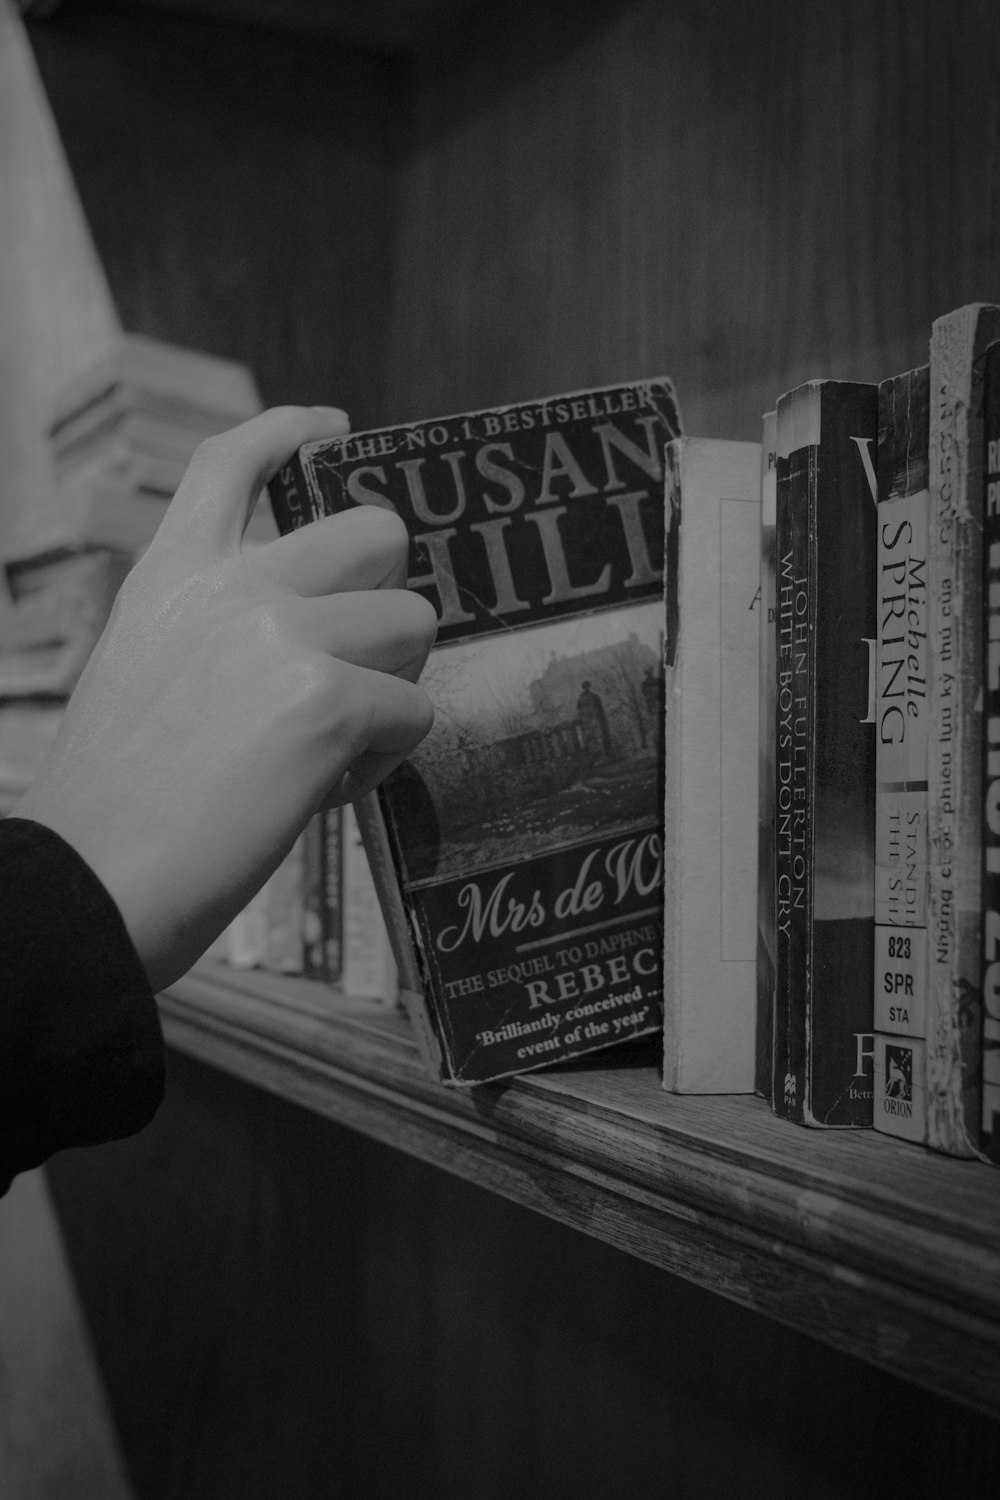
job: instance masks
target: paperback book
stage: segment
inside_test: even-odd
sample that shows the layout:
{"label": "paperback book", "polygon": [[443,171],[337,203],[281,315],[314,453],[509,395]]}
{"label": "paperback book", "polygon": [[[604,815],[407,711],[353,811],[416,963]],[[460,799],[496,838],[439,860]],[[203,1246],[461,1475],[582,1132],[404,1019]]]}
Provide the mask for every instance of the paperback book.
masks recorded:
{"label": "paperback book", "polygon": [[732,1093],[753,1092],[756,982],[757,744],[760,584],[761,444],[682,437],[667,449],[672,524],[678,531],[676,580],[666,603],[675,615],[676,647],[666,670],[665,751],[664,1087],[679,1093]]}
{"label": "paperback book", "polygon": [[985,1156],[1000,1166],[1000,341],[988,346],[983,359],[983,461],[985,497],[983,524],[984,588],[984,677],[982,783],[983,882],[982,901],[982,988],[980,1146]]}
{"label": "paperback book", "polygon": [[926,365],[880,383],[878,402],[878,651],[876,717],[876,837],[874,1019],[874,1126],[885,1133],[922,1142],[926,1132],[925,1056],[927,957],[928,760],[927,563],[929,404],[929,370]]}
{"label": "paperback book", "polygon": [[759,593],[758,824],[756,990],[754,1054],[754,1092],[770,1102],[772,1094],[773,1015],[776,965],[775,792],[776,596],[776,410],[763,415],[760,457],[760,570]]}
{"label": "paperback book", "polygon": [[402,995],[431,1069],[448,1083],[469,1084],[530,1070],[661,1029],[663,869],[663,671],[673,652],[665,606],[664,446],[682,430],[673,385],[659,378],[366,432],[305,446],[271,484],[272,505],[281,531],[358,503],[391,506],[404,518],[411,535],[410,584],[431,599],[440,614],[438,639],[422,679],[437,709],[434,730],[408,761],[357,812],[396,955]]}
{"label": "paperback book", "polygon": [[871,1126],[873,1101],[872,1020],[875,747],[873,727],[876,537],[874,454],[878,390],[873,384],[812,381],[781,397],[777,406],[777,550],[775,852],[776,886],[776,976],[773,1039],[773,1110],[795,1122],[822,1127]]}
{"label": "paperback book", "polygon": [[983,357],[989,344],[1000,337],[1000,307],[970,303],[934,321],[930,349],[928,616],[930,711],[928,735],[928,957],[925,1046],[926,1144],[950,1154],[970,1157],[979,1150],[981,1104],[983,779],[983,584],[984,550]]}

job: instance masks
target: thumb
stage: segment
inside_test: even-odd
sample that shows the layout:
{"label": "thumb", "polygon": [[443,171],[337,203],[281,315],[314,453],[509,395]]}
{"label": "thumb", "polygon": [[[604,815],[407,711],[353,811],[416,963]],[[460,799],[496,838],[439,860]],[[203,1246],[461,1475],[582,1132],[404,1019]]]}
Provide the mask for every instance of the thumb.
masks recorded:
{"label": "thumb", "polygon": [[283,406],[270,409],[233,428],[207,439],[198,447],[157,531],[157,544],[169,544],[177,550],[196,551],[201,560],[237,552],[252,508],[266,483],[303,443],[346,436],[350,420],[339,408]]}

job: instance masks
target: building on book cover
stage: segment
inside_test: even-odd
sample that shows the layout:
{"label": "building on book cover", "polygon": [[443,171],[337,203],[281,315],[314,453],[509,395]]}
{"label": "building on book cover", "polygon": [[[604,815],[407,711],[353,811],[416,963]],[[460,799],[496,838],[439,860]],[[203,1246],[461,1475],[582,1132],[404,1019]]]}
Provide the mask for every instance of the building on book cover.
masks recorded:
{"label": "building on book cover", "polygon": [[776,837],[775,841],[777,950],[772,1108],[781,1116],[812,1126],[846,1127],[872,1125],[872,993],[874,873],[874,717],[871,705],[875,638],[875,473],[877,387],[858,383],[815,380],[781,397],[777,409]]}
{"label": "building on book cover", "polygon": [[925,1040],[927,953],[927,750],[928,744],[927,573],[929,370],[926,365],[879,383],[878,405],[877,490],[877,604],[875,954],[874,979],[874,1128],[910,1140],[923,1141],[926,1133]]}
{"label": "building on book cover", "polygon": [[776,410],[763,414],[760,456],[760,528],[758,756],[758,833],[756,991],[754,1092],[769,1101],[772,1097],[773,1011],[776,964],[775,848],[775,716],[776,670],[775,641],[776,609]]}
{"label": "building on book cover", "polygon": [[934,321],[930,348],[928,618],[930,714],[928,736],[928,926],[930,934],[927,973],[925,1061],[927,1144],[950,1154],[968,1156],[977,1152],[980,1130],[980,1092],[982,951],[983,627],[983,353],[1000,335],[1000,307],[970,303]]}
{"label": "building on book cover", "polygon": [[357,812],[398,958],[401,992],[433,1068],[447,1081],[472,1084],[570,1058],[661,1027],[663,860],[662,828],[664,663],[673,652],[664,604],[664,445],[681,432],[672,382],[659,378],[373,431],[306,446],[271,484],[272,505],[281,531],[359,502],[393,507],[411,534],[410,584],[431,598],[440,616],[438,640],[421,678],[436,707],[436,726],[415,753]]}
{"label": "building on book cover", "polygon": [[757,746],[760,581],[761,444],[682,437],[667,447],[671,515],[678,532],[676,580],[667,580],[676,597],[677,645],[667,669],[665,800],[664,1023],[664,1086],[676,1092],[751,1093],[754,1087],[756,986]]}
{"label": "building on book cover", "polygon": [[983,357],[983,481],[985,493],[983,513],[983,560],[984,564],[982,762],[982,836],[983,840],[982,889],[982,987],[980,1148],[990,1160],[1000,1165],[1000,341],[989,345]]}

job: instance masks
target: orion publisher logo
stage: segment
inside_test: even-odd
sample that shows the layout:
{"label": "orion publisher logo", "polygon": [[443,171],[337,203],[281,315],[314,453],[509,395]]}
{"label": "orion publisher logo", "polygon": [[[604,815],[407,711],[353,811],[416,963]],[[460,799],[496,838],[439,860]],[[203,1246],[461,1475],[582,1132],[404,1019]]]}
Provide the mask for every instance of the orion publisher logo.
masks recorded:
{"label": "orion publisher logo", "polygon": [[897,1045],[885,1045],[885,1069],[884,1108],[887,1113],[907,1117],[912,1116],[913,1098],[913,1051],[909,1047]]}

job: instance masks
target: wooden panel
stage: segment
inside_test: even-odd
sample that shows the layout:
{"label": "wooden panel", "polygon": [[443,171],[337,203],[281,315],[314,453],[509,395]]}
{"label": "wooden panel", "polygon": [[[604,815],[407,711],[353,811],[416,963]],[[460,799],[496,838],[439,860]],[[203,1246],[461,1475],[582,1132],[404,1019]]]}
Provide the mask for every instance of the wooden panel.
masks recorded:
{"label": "wooden panel", "polygon": [[333,1002],[321,986],[264,975],[236,975],[224,966],[202,965],[161,1000],[173,1045],[329,1117],[590,1234],[653,1264],[925,1385],[1000,1416],[1000,1200],[994,1171],[983,1164],[955,1162],[868,1132],[813,1133],[774,1119],[763,1102],[746,1096],[676,1096],[663,1092],[656,1047],[617,1049],[584,1063],[473,1090],[447,1089],[427,1079],[406,1021],[377,1007]]}
{"label": "wooden panel", "polygon": [[931,318],[966,300],[1000,298],[1000,202],[995,187],[1000,128],[996,83],[998,7],[938,0],[810,5],[791,0],[735,6],[720,0],[615,0],[612,4],[556,0],[544,6],[517,8],[503,29],[468,25],[418,71],[416,144],[401,170],[389,405],[395,418],[414,417],[664,371],[676,379],[689,432],[758,439],[760,413],[793,384],[816,375],[876,379],[926,359]]}
{"label": "wooden panel", "polygon": [[248,362],[267,402],[302,401],[344,405],[359,424],[373,420],[381,406],[390,212],[387,185],[396,65],[325,40],[95,2],[84,8],[68,7],[29,33],[99,254],[125,328]]}
{"label": "wooden panel", "polygon": [[[361,6],[354,0],[127,0],[127,4],[160,9],[177,10],[236,22],[281,27],[308,33],[335,36],[355,43],[388,49],[429,50],[435,45],[444,27],[479,0],[368,0]],[[52,9],[52,0],[41,0],[38,7],[41,12]]]}
{"label": "wooden panel", "polygon": [[761,1500],[785,1491],[818,1500],[881,1500],[887,1492],[984,1500],[995,1495],[998,1425],[921,1392],[583,1235],[173,1053],[167,1102],[151,1128],[133,1142],[56,1158],[48,1172],[140,1500],[398,1499],[405,1495],[483,1500],[689,1496],[704,1500]]}

